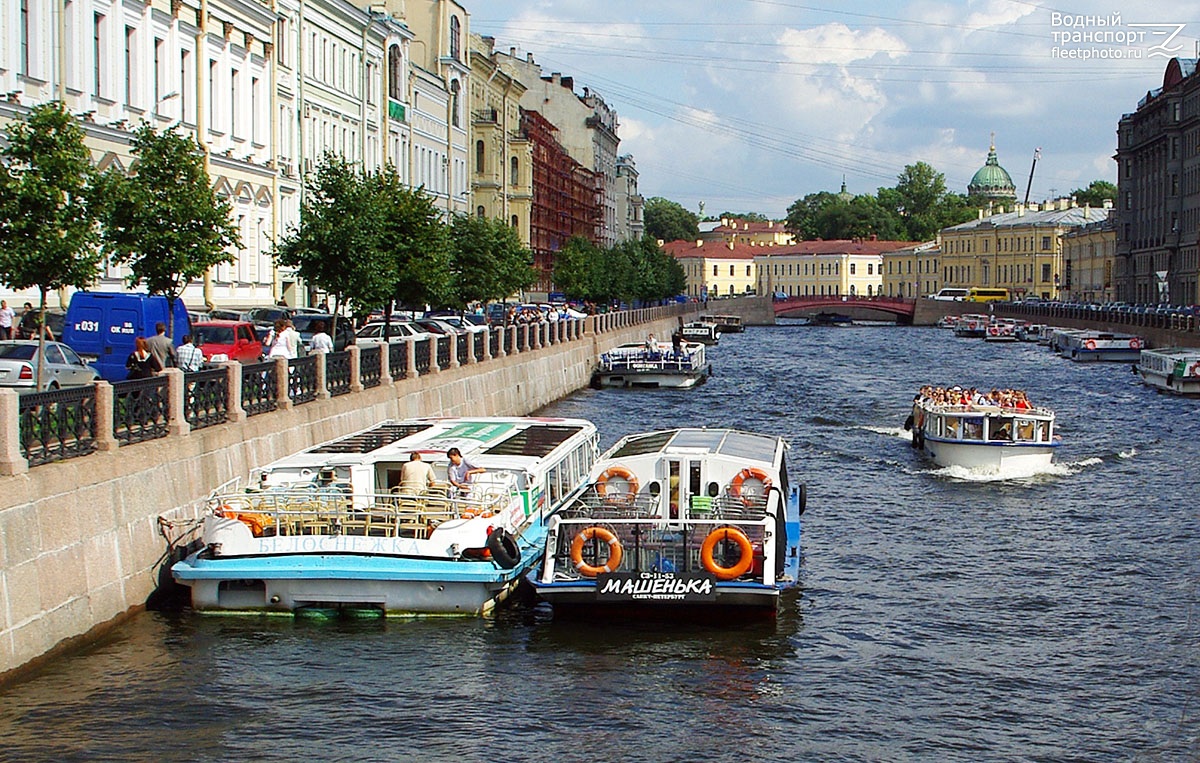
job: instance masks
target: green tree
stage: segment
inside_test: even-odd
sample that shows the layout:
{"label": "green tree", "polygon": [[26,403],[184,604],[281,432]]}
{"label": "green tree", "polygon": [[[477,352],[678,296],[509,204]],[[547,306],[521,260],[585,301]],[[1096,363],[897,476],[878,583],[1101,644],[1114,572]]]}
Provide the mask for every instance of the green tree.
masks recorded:
{"label": "green tree", "polygon": [[662,241],[687,240],[694,240],[699,236],[698,217],[676,202],[659,197],[653,197],[645,202],[644,210],[645,232]]}
{"label": "green tree", "polygon": [[[0,149],[0,269],[0,281],[15,290],[37,287],[40,294],[39,309],[40,325],[45,325],[46,293],[66,287],[86,288],[96,280],[102,260],[98,247],[100,240],[94,205],[96,179],[82,129],[58,101],[34,108],[25,122],[12,121],[6,129],[7,145]],[[39,387],[44,374],[43,361],[39,360],[36,380]]]}
{"label": "green tree", "polygon": [[825,204],[816,214],[813,223],[821,238],[829,240],[837,239],[866,238],[874,235],[881,239],[890,240],[903,234],[903,224],[892,211],[884,207],[875,197],[860,194],[849,201],[838,200]]}
{"label": "green tree", "polygon": [[434,205],[432,198],[421,189],[411,189],[403,183],[392,166],[372,175],[372,195],[382,201],[382,214],[378,245],[381,256],[388,262],[393,276],[387,287],[389,295],[386,301],[389,308],[393,299],[413,308],[449,303],[452,298],[451,266],[452,248],[448,227],[444,224],[441,211]]}
{"label": "green tree", "polygon": [[515,229],[499,219],[458,214],[451,222],[450,233],[452,253],[453,304],[460,309],[473,302],[486,303],[503,299],[535,283],[537,277],[532,267],[532,254],[522,242]]}
{"label": "green tree", "polygon": [[722,212],[717,219],[737,219],[749,222],[770,222],[769,218],[761,213],[753,212]]}
{"label": "green tree", "polygon": [[923,241],[931,239],[944,227],[962,222],[974,215],[977,208],[967,197],[947,191],[944,176],[925,161],[906,166],[898,177],[895,188],[879,188],[877,198],[882,206],[898,215],[901,223],[899,234],[912,241]]}
{"label": "green tree", "polygon": [[1086,189],[1076,189],[1070,193],[1081,206],[1086,204],[1095,207],[1103,207],[1104,201],[1116,202],[1118,190],[1116,185],[1104,180],[1093,180]]}
{"label": "green tree", "polygon": [[103,242],[111,261],[129,266],[128,286],[144,285],[149,293],[165,295],[169,305],[168,335],[175,338],[174,306],[188,285],[217,264],[234,262],[233,248],[241,247],[239,232],[230,218],[231,204],[214,193],[200,147],[193,139],[169,130],[159,132],[144,122],[134,133],[131,152],[137,159],[129,176],[113,168],[104,174],[100,185],[103,202]]}
{"label": "green tree", "polygon": [[572,298],[596,301],[600,299],[595,284],[599,279],[597,271],[599,266],[600,250],[586,238],[578,235],[570,238],[562,248],[555,254],[553,269],[553,281],[556,287]]}
{"label": "green tree", "polygon": [[816,221],[818,215],[825,206],[840,202],[839,197],[835,194],[825,191],[805,195],[802,199],[797,200],[788,208],[785,223],[785,228],[799,240],[814,240],[823,237]]}

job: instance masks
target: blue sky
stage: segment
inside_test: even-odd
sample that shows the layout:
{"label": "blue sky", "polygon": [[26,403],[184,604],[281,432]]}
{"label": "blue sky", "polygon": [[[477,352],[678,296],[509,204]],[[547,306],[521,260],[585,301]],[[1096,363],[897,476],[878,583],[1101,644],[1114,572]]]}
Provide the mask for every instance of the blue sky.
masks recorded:
{"label": "blue sky", "polygon": [[[1035,149],[1042,149],[1032,184],[1031,200],[1049,199],[1100,178],[1115,182],[1116,125],[1151,90],[1160,86],[1169,56],[1195,57],[1200,29],[1200,3],[1141,0],[1136,4],[1017,0],[861,2],[770,0],[467,0],[473,32],[495,36],[497,48],[531,52],[547,73],[559,71],[602,95],[620,114],[621,152],[635,155],[642,195],[668,197],[695,211],[702,200],[707,214],[750,210],[781,218],[792,201],[818,190],[838,190],[844,173],[850,192],[869,193],[891,184],[906,164],[924,160],[944,174],[950,189],[963,192],[974,171],[984,163],[992,131],[1000,160],[1023,197]],[[1102,41],[1062,37],[1100,32]],[[1117,24],[1097,26],[1094,16]]]}

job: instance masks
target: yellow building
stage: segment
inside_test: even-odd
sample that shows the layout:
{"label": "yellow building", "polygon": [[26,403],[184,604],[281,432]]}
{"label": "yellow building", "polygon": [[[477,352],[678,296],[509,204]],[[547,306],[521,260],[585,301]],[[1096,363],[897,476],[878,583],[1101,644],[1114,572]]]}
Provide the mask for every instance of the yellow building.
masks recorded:
{"label": "yellow building", "polygon": [[683,267],[687,280],[686,292],[689,296],[701,299],[754,293],[757,279],[754,254],[760,248],[743,245],[712,242],[679,240],[663,244],[662,249],[676,259]]}
{"label": "yellow building", "polygon": [[883,253],[884,280],[884,296],[911,299],[938,293],[941,287],[939,264],[941,249],[937,241],[932,241]]}
{"label": "yellow building", "polygon": [[882,294],[884,289],[882,252],[896,250],[912,242],[868,240],[805,241],[786,247],[755,248],[759,279],[758,289],[760,293],[794,296],[876,296]]}
{"label": "yellow building", "polygon": [[1014,298],[1033,296],[1048,300],[1058,298],[1063,274],[1062,234],[1098,219],[1098,211],[1074,206],[1067,198],[1039,205],[1017,205],[1015,211],[998,213],[944,229],[940,232],[941,244],[941,279],[943,287],[1006,287]]}
{"label": "yellow building", "polygon": [[[1064,268],[1060,294],[1064,300],[1082,302],[1109,302],[1115,299],[1116,292],[1113,278],[1117,244],[1116,227],[1111,217],[1103,217],[1098,220],[1067,231],[1062,238],[1062,253]],[[1107,214],[1101,210],[1091,210],[1100,214]]]}
{"label": "yellow building", "polygon": [[502,219],[517,230],[523,243],[528,246],[530,242],[530,217],[533,197],[532,182],[532,145],[520,130],[520,100],[527,88],[520,81],[502,71],[494,57],[494,38],[471,35],[471,57],[472,73],[470,91],[472,164],[470,168],[472,209],[477,216]]}
{"label": "yellow building", "polygon": [[784,222],[773,222],[749,221],[738,218],[721,218],[719,224],[708,230],[701,230],[700,239],[709,242],[719,242],[760,246],[786,246],[794,243],[794,236],[784,228]]}

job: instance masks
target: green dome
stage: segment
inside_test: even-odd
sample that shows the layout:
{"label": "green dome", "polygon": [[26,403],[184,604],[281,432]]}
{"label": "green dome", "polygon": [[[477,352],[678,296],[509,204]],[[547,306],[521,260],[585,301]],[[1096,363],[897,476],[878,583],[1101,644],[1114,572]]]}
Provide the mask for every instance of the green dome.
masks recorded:
{"label": "green dome", "polygon": [[986,162],[974,175],[968,186],[968,195],[992,198],[1015,198],[1016,188],[1008,172],[999,165],[994,145],[991,145]]}

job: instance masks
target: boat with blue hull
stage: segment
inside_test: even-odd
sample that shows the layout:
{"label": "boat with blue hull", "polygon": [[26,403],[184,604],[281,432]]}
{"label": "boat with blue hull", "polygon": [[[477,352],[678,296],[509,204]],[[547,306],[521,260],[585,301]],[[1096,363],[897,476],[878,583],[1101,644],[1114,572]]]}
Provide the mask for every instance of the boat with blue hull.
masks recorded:
{"label": "boat with blue hull", "polygon": [[1017,408],[983,404],[937,402],[919,397],[914,403],[912,414],[904,428],[911,429],[913,447],[922,450],[940,467],[955,467],[991,474],[1023,474],[1043,471],[1051,465],[1054,453],[1061,443],[1054,430],[1055,413],[1044,407]]}
{"label": "boat with blue hull", "polygon": [[[586,484],[585,478],[598,453],[598,435],[592,423],[576,419],[512,418],[432,418],[389,421],[289,456],[253,472],[247,488],[211,495],[203,520],[200,548],[172,567],[173,578],[190,588],[195,610],[270,613],[350,612],[401,615],[484,615],[504,600],[539,558],[547,531],[546,516],[570,501]],[[485,471],[473,473],[468,488],[453,488],[448,482],[451,450],[457,449],[466,464]],[[416,460],[427,463],[431,473],[415,485],[402,470]]]}
{"label": "boat with blue hull", "polygon": [[529,576],[539,596],[552,605],[555,616],[639,616],[677,618],[705,617],[724,612],[774,616],[782,592],[797,586],[800,560],[800,516],[806,507],[804,486],[790,484],[785,460],[787,445],[780,437],[726,429],[678,429],[628,435],[595,462],[582,493],[550,519],[539,567]]}

